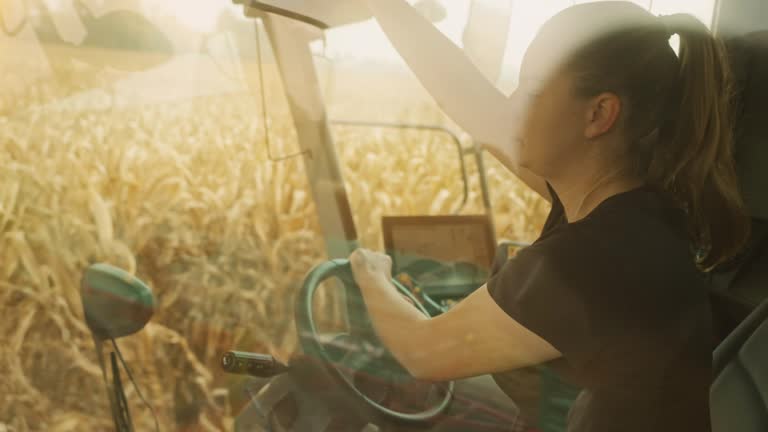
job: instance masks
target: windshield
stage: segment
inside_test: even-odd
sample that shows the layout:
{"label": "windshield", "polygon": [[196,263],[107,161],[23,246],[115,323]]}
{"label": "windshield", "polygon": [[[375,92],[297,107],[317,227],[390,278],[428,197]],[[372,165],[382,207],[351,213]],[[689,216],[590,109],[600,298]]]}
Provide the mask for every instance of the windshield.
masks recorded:
{"label": "windshield", "polygon": [[[94,263],[106,263],[142,280],[154,297],[151,316],[139,329],[116,340],[131,376],[122,369],[122,381],[135,430],[154,430],[155,416],[162,430],[231,430],[265,381],[223,372],[220,359],[230,350],[269,354],[285,363],[300,346],[294,319],[297,295],[309,271],[329,259],[346,257],[354,245],[384,252],[389,245],[382,218],[400,216],[478,216],[482,219],[423,220],[417,231],[435,227],[436,244],[411,246],[422,258],[453,234],[495,246],[508,241],[510,253],[537,239],[550,205],[485,151],[449,116],[401,57],[373,18],[328,29],[280,27],[287,17],[266,24],[233,3],[154,0],[10,0],[0,4],[0,160],[5,173],[0,179],[0,285],[3,345],[0,349],[0,431],[53,430],[111,430],[114,420],[109,398],[115,386],[108,352],[115,349],[108,339],[100,346],[84,314],[83,273]],[[468,53],[483,75],[506,96],[516,88],[521,57],[541,23],[572,1],[488,1],[473,12],[470,2],[434,1],[411,2],[440,32]],[[452,306],[482,282],[487,273],[475,273],[448,289],[442,275],[456,279],[463,275],[460,264],[448,270],[409,259],[410,270],[425,272],[440,308]],[[342,288],[326,282],[311,306],[323,333],[344,332],[349,325]],[[690,12],[709,25],[715,0],[635,2],[657,13]],[[482,249],[469,258],[443,250],[445,261],[484,262],[494,258]],[[390,242],[407,242],[412,236],[393,221]],[[463,400],[483,400],[485,392],[470,393]],[[537,406],[534,398],[526,404],[523,390],[517,406]],[[468,24],[473,15],[492,24]],[[291,44],[291,30],[306,52]],[[520,385],[533,383],[530,377],[518,377]],[[489,57],[479,47],[493,46]]]}

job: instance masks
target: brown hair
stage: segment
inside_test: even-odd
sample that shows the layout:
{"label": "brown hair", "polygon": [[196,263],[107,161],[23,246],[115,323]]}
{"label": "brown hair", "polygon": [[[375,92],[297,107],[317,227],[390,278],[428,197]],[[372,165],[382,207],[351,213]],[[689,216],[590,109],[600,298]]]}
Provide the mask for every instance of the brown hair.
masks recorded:
{"label": "brown hair", "polygon": [[[634,173],[667,193],[686,211],[690,235],[700,269],[709,270],[739,253],[748,239],[750,222],[739,191],[734,159],[731,71],[721,42],[695,17],[685,14],[656,17],[633,4],[622,2],[601,2],[571,7],[588,13],[579,17],[589,27],[598,19],[606,19],[605,15],[595,15],[596,10],[609,11],[610,28],[582,42],[565,63],[566,70],[576,75],[576,91],[582,96],[592,96],[608,91],[617,94],[622,101],[623,112],[619,120],[629,144],[626,151]],[[668,42],[673,32],[680,36],[679,58]]]}

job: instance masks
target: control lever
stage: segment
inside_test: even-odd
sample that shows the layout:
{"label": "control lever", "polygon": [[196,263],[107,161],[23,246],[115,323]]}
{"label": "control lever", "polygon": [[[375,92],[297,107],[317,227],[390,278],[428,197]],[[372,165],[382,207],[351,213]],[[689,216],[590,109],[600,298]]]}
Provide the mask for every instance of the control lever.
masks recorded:
{"label": "control lever", "polygon": [[287,371],[289,367],[276,360],[273,356],[269,355],[240,351],[228,351],[222,357],[221,361],[222,369],[226,372],[236,374],[241,374],[264,378],[269,378],[278,375]]}

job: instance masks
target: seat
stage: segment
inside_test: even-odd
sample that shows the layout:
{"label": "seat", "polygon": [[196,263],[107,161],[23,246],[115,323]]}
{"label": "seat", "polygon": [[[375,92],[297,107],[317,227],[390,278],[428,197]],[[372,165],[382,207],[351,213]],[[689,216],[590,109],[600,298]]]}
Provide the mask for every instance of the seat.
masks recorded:
{"label": "seat", "polygon": [[753,219],[752,237],[749,245],[741,256],[712,273],[712,304],[716,330],[727,335],[714,352],[713,363],[714,380],[710,391],[712,426],[713,432],[755,432],[768,430],[768,168],[768,108],[764,106],[768,99],[768,31],[759,31],[732,39],[727,44],[737,81],[738,103],[736,130],[736,158],[743,195]]}
{"label": "seat", "polygon": [[713,369],[716,377],[712,385],[710,394],[712,423],[712,432],[761,432],[768,431],[768,299],[756,309],[719,345],[714,354]]}
{"label": "seat", "polygon": [[768,29],[726,40],[726,44],[735,75],[738,100],[736,108],[735,155],[742,193],[752,218],[752,237],[749,245],[741,256],[711,273],[713,312],[718,339],[722,341],[768,294],[768,207],[768,109],[765,105],[768,101],[768,49]]}

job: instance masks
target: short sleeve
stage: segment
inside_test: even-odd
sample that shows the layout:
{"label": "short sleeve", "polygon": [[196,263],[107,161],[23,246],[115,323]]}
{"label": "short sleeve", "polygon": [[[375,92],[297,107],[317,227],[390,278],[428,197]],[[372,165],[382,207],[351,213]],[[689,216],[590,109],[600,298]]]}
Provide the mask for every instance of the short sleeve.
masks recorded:
{"label": "short sleeve", "polygon": [[606,341],[590,322],[596,318],[591,312],[594,308],[594,287],[588,286],[591,282],[581,275],[585,272],[572,271],[580,262],[568,262],[569,257],[557,243],[565,240],[556,235],[523,249],[513,258],[507,261],[487,282],[487,288],[492,298],[505,312],[519,323],[545,340],[562,353],[564,358],[575,367],[586,367],[599,352]]}

